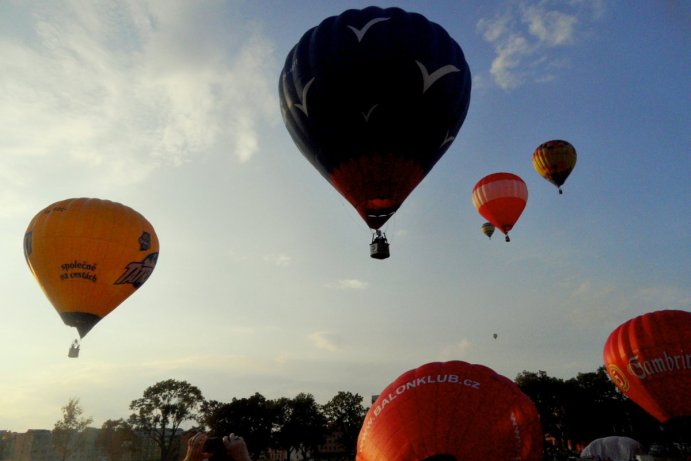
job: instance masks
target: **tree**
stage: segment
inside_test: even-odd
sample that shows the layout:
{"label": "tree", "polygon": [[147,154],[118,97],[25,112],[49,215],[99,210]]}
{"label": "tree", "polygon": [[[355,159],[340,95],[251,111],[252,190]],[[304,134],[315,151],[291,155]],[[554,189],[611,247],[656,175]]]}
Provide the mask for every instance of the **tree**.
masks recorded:
{"label": "tree", "polygon": [[518,375],[515,381],[521,390],[532,399],[540,416],[542,427],[545,434],[556,438],[559,446],[563,446],[565,442],[565,408],[564,403],[572,396],[569,396],[564,381],[558,378],[549,377],[545,371],[540,370],[537,373],[533,372],[524,371]]}
{"label": "tree", "polygon": [[108,420],[104,422],[96,439],[96,446],[104,453],[108,456],[109,461],[119,461],[124,458],[125,459],[131,458],[134,453],[140,450],[140,439],[130,424],[122,419],[114,420]]}
{"label": "tree", "polygon": [[217,403],[205,406],[210,409],[204,421],[214,435],[219,436],[227,435],[232,432],[243,436],[246,441],[252,458],[256,459],[271,446],[273,425],[277,414],[273,402],[268,400],[259,393],[255,393],[252,397],[239,399],[235,398],[229,403],[221,404]]}
{"label": "tree", "polygon": [[69,459],[71,455],[80,449],[83,444],[83,437],[84,431],[93,420],[91,417],[82,418],[83,411],[79,403],[79,398],[70,398],[67,404],[61,408],[63,415],[62,419],[56,422],[52,432],[54,448],[62,461]]}
{"label": "tree", "polygon": [[344,449],[344,459],[354,459],[357,447],[357,440],[367,411],[363,404],[363,397],[358,394],[353,394],[349,392],[341,391],[322,407],[330,432],[338,435],[338,442]]}
{"label": "tree", "polygon": [[129,418],[129,422],[135,429],[143,432],[155,442],[160,449],[160,461],[172,461],[178,452],[178,444],[173,443],[178,439],[178,430],[184,421],[200,419],[197,411],[204,401],[201,391],[196,387],[184,381],[170,379],[153,384],[144,391],[143,397],[132,401],[129,408],[135,411]]}
{"label": "tree", "polygon": [[326,433],[326,418],[311,394],[301,393],[292,399],[281,398],[275,402],[278,414],[277,420],[276,437],[279,447],[285,449],[290,460],[290,454],[293,449],[300,454],[302,459],[307,460],[318,451],[318,446],[325,441]]}

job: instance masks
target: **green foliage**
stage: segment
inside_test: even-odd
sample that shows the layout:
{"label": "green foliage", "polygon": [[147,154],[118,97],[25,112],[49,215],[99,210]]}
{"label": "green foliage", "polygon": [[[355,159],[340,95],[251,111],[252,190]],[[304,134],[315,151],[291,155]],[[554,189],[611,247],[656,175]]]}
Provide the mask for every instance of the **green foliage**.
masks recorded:
{"label": "green foliage", "polygon": [[259,455],[272,446],[272,433],[278,412],[275,404],[256,392],[252,397],[238,399],[234,397],[230,403],[222,403],[214,401],[207,402],[203,407],[205,425],[210,428],[212,435],[219,436],[227,435],[232,432],[243,435],[253,459],[257,459]]}
{"label": "green foliage", "polygon": [[303,459],[308,459],[318,451],[318,446],[324,443],[327,431],[326,418],[322,412],[320,407],[316,402],[312,394],[301,393],[292,399],[281,399],[277,400],[279,419],[280,423],[277,428],[277,439],[279,447],[285,449],[289,453],[294,450],[301,455]]}
{"label": "green foliage", "polygon": [[174,443],[177,439],[177,432],[182,423],[191,420],[198,420],[200,416],[198,412],[204,400],[202,393],[198,388],[184,381],[171,379],[155,383],[144,391],[143,397],[132,401],[129,409],[135,411],[130,416],[128,421],[134,428],[147,434],[159,447],[161,451],[161,461],[171,461],[177,454],[177,447]]}
{"label": "green foliage", "polygon": [[545,371],[533,372],[524,371],[517,376],[515,381],[524,393],[532,399],[540,415],[544,434],[555,439],[559,447],[564,447],[570,444],[585,444],[596,438],[612,435],[626,435],[643,442],[648,438],[654,438],[654,434],[659,432],[657,423],[639,407],[619,392],[609,379],[604,368],[600,367],[596,372],[580,373],[574,378],[564,380],[548,376]]}
{"label": "green foliage", "polygon": [[338,435],[338,441],[345,451],[344,455],[348,459],[354,459],[356,450],[357,439],[367,411],[363,404],[363,397],[358,394],[354,394],[349,392],[341,391],[322,407],[328,423],[329,429]]}
{"label": "green foliage", "polygon": [[96,439],[96,445],[103,453],[107,454],[109,461],[119,461],[123,459],[132,459],[133,455],[137,453],[141,450],[141,440],[130,424],[122,419],[114,420],[109,419],[102,424],[101,429]]}
{"label": "green foliage", "polygon": [[62,461],[66,460],[82,446],[83,442],[83,432],[94,419],[90,417],[82,417],[83,411],[80,405],[78,398],[71,398],[65,406],[61,409],[63,414],[62,419],[56,422],[52,432],[54,449]]}

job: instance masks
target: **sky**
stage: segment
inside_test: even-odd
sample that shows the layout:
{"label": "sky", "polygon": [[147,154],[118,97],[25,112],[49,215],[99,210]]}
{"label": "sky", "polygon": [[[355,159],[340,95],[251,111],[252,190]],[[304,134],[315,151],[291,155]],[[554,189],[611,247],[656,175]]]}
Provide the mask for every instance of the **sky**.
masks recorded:
{"label": "sky", "polygon": [[[461,360],[485,365],[511,379],[524,370],[566,379],[601,367],[603,346],[610,332],[626,320],[657,309],[691,309],[691,54],[691,8],[687,2],[579,1],[458,0],[378,2],[416,12],[443,26],[463,48],[473,79],[469,114],[451,147],[384,228],[391,245],[391,258],[382,261],[369,258],[370,231],[354,210],[301,155],[282,122],[278,99],[278,80],[286,55],[306,30],[347,9],[370,6],[365,1],[268,0],[28,1],[0,1],[0,364],[0,430],[52,429],[68,399],[76,397],[94,426],[130,415],[129,404],[155,383],[172,378],[198,386],[205,398],[226,402],[259,393],[267,398],[292,397],[305,391],[324,404],[341,390],[361,394],[366,403],[403,372],[432,361]],[[134,208],[152,222],[162,246],[157,265],[149,281],[85,336],[78,360],[66,356],[77,331],[65,326],[31,274],[23,257],[22,238],[32,216],[52,203],[77,196],[110,199]],[[506,244],[498,231],[490,241],[479,230],[484,220],[472,206],[471,191],[478,179],[499,170],[521,175],[530,190],[527,206]],[[561,194],[532,169],[533,149],[549,139],[568,139],[578,151],[578,161]]]}

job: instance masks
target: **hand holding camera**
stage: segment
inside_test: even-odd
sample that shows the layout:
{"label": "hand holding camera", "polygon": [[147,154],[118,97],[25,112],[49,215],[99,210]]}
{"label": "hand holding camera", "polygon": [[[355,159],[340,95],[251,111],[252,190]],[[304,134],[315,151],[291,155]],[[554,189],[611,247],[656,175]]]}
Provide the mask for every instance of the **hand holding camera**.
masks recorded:
{"label": "hand holding camera", "polygon": [[188,451],[183,461],[251,461],[248,450],[243,438],[232,433],[230,435],[222,437],[209,436],[204,433],[198,433],[189,439],[188,444]]}

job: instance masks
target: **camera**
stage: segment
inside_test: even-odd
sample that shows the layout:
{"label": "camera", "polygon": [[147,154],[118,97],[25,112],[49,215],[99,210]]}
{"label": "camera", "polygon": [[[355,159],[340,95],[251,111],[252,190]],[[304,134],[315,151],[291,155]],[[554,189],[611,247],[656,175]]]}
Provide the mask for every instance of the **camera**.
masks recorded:
{"label": "camera", "polygon": [[203,446],[203,451],[212,455],[209,459],[209,461],[233,461],[227,454],[225,446],[221,437],[208,437]]}

